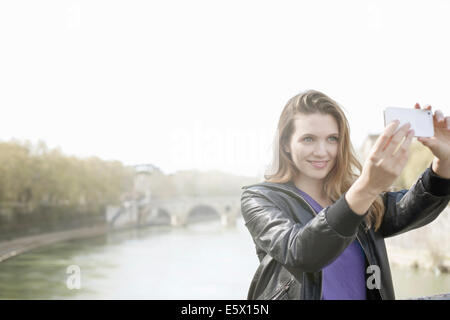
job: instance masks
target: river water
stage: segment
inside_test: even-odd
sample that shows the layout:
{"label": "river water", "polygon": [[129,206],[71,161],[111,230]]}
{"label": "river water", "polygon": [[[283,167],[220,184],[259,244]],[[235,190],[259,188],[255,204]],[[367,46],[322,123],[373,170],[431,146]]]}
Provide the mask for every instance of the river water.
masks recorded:
{"label": "river water", "polygon": [[[242,219],[238,219],[236,228],[223,228],[218,220],[193,224],[183,228],[173,228],[166,226],[155,226],[112,233],[88,239],[62,242],[28,252],[0,263],[0,299],[245,299],[248,287],[258,264],[252,239],[244,225]],[[450,275],[444,274],[437,276],[430,272],[420,271],[411,271],[394,268],[392,270],[397,299],[403,299],[450,292]]]}

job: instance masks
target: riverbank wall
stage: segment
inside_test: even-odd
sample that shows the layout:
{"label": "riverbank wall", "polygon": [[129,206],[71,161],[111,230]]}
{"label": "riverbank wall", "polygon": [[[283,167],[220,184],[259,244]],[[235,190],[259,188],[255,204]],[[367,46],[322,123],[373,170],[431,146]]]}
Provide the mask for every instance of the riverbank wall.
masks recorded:
{"label": "riverbank wall", "polygon": [[0,243],[6,241],[10,241],[18,238],[35,236],[45,234],[72,230],[95,226],[106,225],[105,206],[98,206],[94,207],[69,205],[42,205],[32,208],[19,203],[0,203]]}
{"label": "riverbank wall", "polygon": [[57,242],[94,236],[103,234],[108,231],[108,225],[106,220],[104,207],[100,206],[95,207],[64,205],[40,205],[34,208],[29,207],[20,203],[0,203],[0,262],[30,250]]}
{"label": "riverbank wall", "polygon": [[72,240],[92,237],[102,235],[107,233],[109,228],[105,224],[100,226],[90,227],[62,231],[36,235],[17,238],[12,240],[0,242],[0,263],[3,261],[16,256],[27,251],[62,241]]}

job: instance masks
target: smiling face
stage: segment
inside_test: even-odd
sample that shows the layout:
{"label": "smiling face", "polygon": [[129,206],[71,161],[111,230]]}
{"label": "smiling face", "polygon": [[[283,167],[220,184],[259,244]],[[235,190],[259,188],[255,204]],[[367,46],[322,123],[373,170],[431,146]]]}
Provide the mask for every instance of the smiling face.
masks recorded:
{"label": "smiling face", "polygon": [[338,125],[334,117],[328,114],[315,113],[313,114],[306,114],[298,113],[294,119],[295,129],[291,137],[289,145],[285,146],[285,150],[290,153],[293,161],[299,171],[299,175],[295,179],[304,183],[322,181],[333,168],[335,164],[339,145],[339,132]]}

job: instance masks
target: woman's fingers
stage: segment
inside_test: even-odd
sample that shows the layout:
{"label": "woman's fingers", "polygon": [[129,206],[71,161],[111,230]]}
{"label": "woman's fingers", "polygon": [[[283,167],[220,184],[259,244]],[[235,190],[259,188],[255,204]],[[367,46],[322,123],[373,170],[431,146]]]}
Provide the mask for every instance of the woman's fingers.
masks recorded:
{"label": "woman's fingers", "polygon": [[398,131],[394,134],[389,142],[382,152],[382,154],[388,157],[391,157],[396,149],[399,145],[403,138],[407,135],[408,131],[410,128],[410,123],[406,123],[397,130]]}
{"label": "woman's fingers", "polygon": [[391,137],[397,128],[400,122],[397,120],[388,124],[383,132],[376,141],[373,148],[373,156],[378,159],[380,157],[383,152],[384,147],[386,146],[391,138]]}
{"label": "woman's fingers", "polygon": [[442,124],[443,122],[444,124],[445,118],[443,112],[440,110],[436,110],[435,113],[435,117],[437,122]]}
{"label": "woman's fingers", "polygon": [[408,130],[408,132],[405,139],[398,150],[397,151],[392,157],[389,162],[397,176],[401,174],[402,171],[408,160],[410,146],[412,142],[412,138],[414,137],[414,130]]}
{"label": "woman's fingers", "polygon": [[[398,157],[397,156],[404,159],[407,158],[409,152],[409,148],[411,144],[412,140],[412,139],[414,136],[414,129],[413,131],[412,129],[407,131],[407,134],[405,139],[398,150],[394,155],[394,157]],[[395,159],[398,160],[403,160],[401,159]],[[401,162],[403,161],[398,161]]]}
{"label": "woman's fingers", "polygon": [[[439,127],[445,128],[449,130],[450,128],[450,117],[447,116],[447,117],[443,114],[442,110],[437,110],[434,112],[433,119],[434,123]],[[422,109],[425,110],[430,110],[431,112],[432,108],[431,105],[427,105]],[[421,109],[420,104],[418,103],[416,103],[414,107],[416,109]]]}
{"label": "woman's fingers", "polygon": [[[424,110],[431,110],[432,106],[431,108],[431,105],[426,105],[423,109]],[[421,109],[423,108],[421,108],[419,103],[416,103],[414,107],[416,109]]]}

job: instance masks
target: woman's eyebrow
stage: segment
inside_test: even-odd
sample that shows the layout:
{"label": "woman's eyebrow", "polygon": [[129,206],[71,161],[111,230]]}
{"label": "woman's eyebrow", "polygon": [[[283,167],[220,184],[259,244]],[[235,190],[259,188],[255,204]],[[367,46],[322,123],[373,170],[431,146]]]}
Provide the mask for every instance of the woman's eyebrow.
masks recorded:
{"label": "woman's eyebrow", "polygon": [[[317,137],[316,135],[310,133],[306,133],[301,135],[302,136],[306,136],[306,135],[310,136]],[[340,134],[336,133],[332,133],[332,134],[327,135],[329,136],[337,136]]]}

